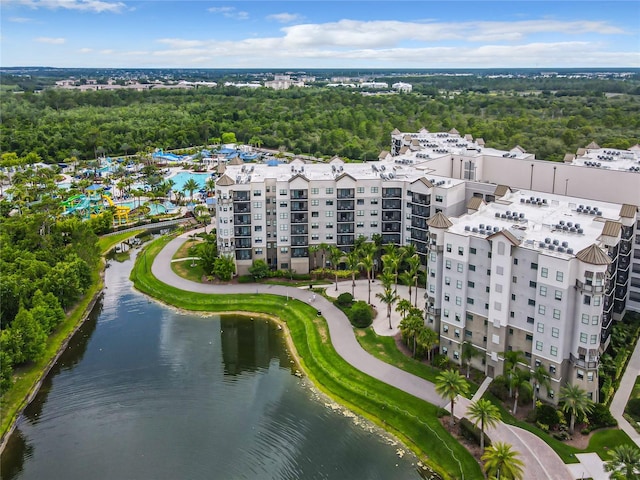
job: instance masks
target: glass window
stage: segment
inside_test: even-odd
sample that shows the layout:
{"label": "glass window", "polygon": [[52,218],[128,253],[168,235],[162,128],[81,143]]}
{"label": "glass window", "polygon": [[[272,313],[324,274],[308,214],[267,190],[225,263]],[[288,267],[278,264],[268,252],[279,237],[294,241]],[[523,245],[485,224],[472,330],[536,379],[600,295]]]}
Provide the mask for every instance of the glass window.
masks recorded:
{"label": "glass window", "polygon": [[590,344],[597,344],[598,340],[598,335],[596,334],[594,334],[590,336]]}
{"label": "glass window", "polygon": [[462,298],[458,296],[456,296],[456,300],[455,302],[457,306],[461,306],[462,304]]}
{"label": "glass window", "polygon": [[587,314],[582,314],[581,319],[582,323],[585,324],[589,324],[589,315]]}
{"label": "glass window", "polygon": [[378,193],[378,187],[371,187],[371,193]]}
{"label": "glass window", "polygon": [[333,194],[333,188],[326,188],[325,191],[326,194]]}
{"label": "glass window", "polygon": [[546,312],[546,307],[543,305],[539,305],[538,309],[538,313],[544,315]]}
{"label": "glass window", "polygon": [[463,265],[462,263],[458,263],[457,266],[457,271],[461,273],[463,272]]}
{"label": "glass window", "polygon": [[446,251],[450,253],[452,250],[452,245],[450,244],[446,244]]}
{"label": "glass window", "polygon": [[551,346],[550,349],[550,354],[553,356],[557,356],[557,347],[555,346]]}
{"label": "glass window", "polygon": [[601,304],[601,296],[597,295],[598,296],[593,296],[593,305],[596,306],[600,306]]}
{"label": "glass window", "polygon": [[471,246],[469,250],[471,254],[476,254],[476,248],[472,247]]}
{"label": "glass window", "polygon": [[538,268],[538,264],[533,262],[531,264],[531,269],[537,270]]}
{"label": "glass window", "polygon": [[541,341],[536,341],[536,345],[535,347],[537,351],[542,351],[543,349],[543,342]]}
{"label": "glass window", "polygon": [[541,277],[546,278],[548,277],[548,268],[544,267],[542,267],[541,270]]}
{"label": "glass window", "polygon": [[555,299],[558,300],[562,300],[562,291],[558,290],[555,290]]}
{"label": "glass window", "polygon": [[559,271],[557,271],[556,274],[556,280],[560,282],[564,281],[563,280],[563,272]]}
{"label": "glass window", "polygon": [[552,332],[551,330],[552,337],[557,338],[559,338],[559,334],[560,334],[559,328],[553,327],[552,328]]}
{"label": "glass window", "polygon": [[452,263],[451,260],[446,260],[445,263],[445,268],[450,270],[451,268]]}
{"label": "glass window", "polygon": [[319,193],[319,188],[311,188],[311,194],[314,195],[318,195]]}
{"label": "glass window", "polygon": [[542,333],[544,333],[544,324],[541,322],[540,321],[537,325],[537,332]]}
{"label": "glass window", "polygon": [[475,304],[474,303],[474,299],[470,297],[467,297],[467,303],[471,305]]}
{"label": "glass window", "polygon": [[587,295],[585,295],[583,301],[584,304],[586,305],[590,305],[591,303],[591,296]]}
{"label": "glass window", "polygon": [[471,263],[469,266],[469,270],[472,271],[476,271],[476,269],[475,265],[471,265]]}
{"label": "glass window", "polygon": [[599,315],[596,315],[592,316],[592,324],[594,325],[598,325],[600,322],[600,317]]}
{"label": "glass window", "polygon": [[357,187],[357,193],[364,193],[365,189],[364,187]]}
{"label": "glass window", "polygon": [[330,210],[327,210],[325,213],[326,217],[333,217],[333,214],[334,212]]}
{"label": "glass window", "polygon": [[462,247],[458,247],[458,255],[463,255],[464,253],[464,248]]}
{"label": "glass window", "polygon": [[468,281],[467,283],[469,288],[473,288],[475,287],[475,283],[471,281]]}
{"label": "glass window", "polygon": [[461,290],[463,285],[462,280],[457,280],[456,283],[456,288]]}
{"label": "glass window", "polygon": [[544,286],[540,286],[539,292],[540,296],[541,296],[545,297],[547,293],[547,288]]}
{"label": "glass window", "polygon": [[559,320],[561,315],[560,310],[558,309],[554,309],[553,312],[553,318]]}
{"label": "glass window", "polygon": [[585,333],[580,333],[580,343],[587,343],[587,334]]}

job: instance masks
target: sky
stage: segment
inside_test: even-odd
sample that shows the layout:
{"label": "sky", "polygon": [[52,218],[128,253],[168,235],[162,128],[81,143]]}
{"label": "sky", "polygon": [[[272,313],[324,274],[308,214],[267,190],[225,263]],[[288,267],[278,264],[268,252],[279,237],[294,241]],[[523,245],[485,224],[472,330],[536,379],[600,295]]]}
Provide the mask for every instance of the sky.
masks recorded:
{"label": "sky", "polygon": [[94,68],[354,68],[428,69],[479,68],[587,68],[640,67],[640,2],[636,0],[613,1],[507,0],[494,2],[450,0],[378,1],[228,1],[224,2],[159,0],[0,0],[0,67],[35,66]]}

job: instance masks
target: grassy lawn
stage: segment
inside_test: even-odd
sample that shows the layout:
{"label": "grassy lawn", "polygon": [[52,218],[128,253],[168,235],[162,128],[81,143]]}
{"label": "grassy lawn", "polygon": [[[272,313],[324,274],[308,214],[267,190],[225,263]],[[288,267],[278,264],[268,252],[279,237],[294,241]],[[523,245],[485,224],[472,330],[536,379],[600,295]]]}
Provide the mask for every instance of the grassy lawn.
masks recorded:
{"label": "grassy lawn", "polygon": [[202,242],[200,239],[195,240],[193,239],[187,239],[176,252],[172,258],[177,259],[186,258],[192,256],[189,252],[190,248]]}
{"label": "grassy lawn", "polygon": [[199,261],[185,260],[184,261],[172,262],[171,267],[172,271],[181,277],[189,280],[200,283],[204,274],[204,270],[201,266]]}
{"label": "grassy lawn", "polygon": [[[394,337],[380,336],[376,334],[372,327],[364,329],[356,329],[356,337],[361,346],[370,354],[383,361],[433,383],[436,383],[436,378],[442,371],[413,358],[407,356],[397,348]],[[479,386],[471,382],[467,382],[469,386],[469,397],[470,399],[477,390]]]}
{"label": "grassy lawn", "polygon": [[278,319],[286,324],[302,368],[318,387],[354,411],[371,419],[397,436],[445,479],[460,478],[482,478],[482,473],[476,460],[441,425],[438,418],[438,408],[366,375],[345,362],[333,349],[325,319],[316,316],[316,309],[302,302],[290,300],[285,307],[280,297],[266,294],[222,295],[208,295],[180,290],[162,283],[152,276],[150,271],[152,260],[171,238],[162,237],[147,247],[148,262],[137,261],[130,277],[138,289],[169,304],[185,309],[223,313],[240,311],[272,318],[272,312],[278,312]]}

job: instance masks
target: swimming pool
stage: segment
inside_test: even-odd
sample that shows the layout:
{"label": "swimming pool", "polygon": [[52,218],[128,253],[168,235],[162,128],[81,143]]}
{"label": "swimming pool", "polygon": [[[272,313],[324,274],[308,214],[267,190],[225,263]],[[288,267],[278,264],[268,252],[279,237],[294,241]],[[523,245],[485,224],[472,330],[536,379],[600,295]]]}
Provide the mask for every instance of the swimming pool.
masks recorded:
{"label": "swimming pool", "polygon": [[[164,204],[153,203],[147,202],[149,203],[142,203],[142,205],[150,208],[149,215],[157,215],[162,214],[169,213],[173,212],[176,208],[176,206],[168,202]],[[114,205],[128,207],[132,210],[140,205],[138,201],[128,201],[126,202],[119,202]]]}
{"label": "swimming pool", "polygon": [[199,186],[199,189],[204,189],[206,181],[210,177],[210,173],[177,172],[179,173],[169,178],[175,182],[173,189],[173,192],[182,191],[184,184],[190,179],[194,179]]}

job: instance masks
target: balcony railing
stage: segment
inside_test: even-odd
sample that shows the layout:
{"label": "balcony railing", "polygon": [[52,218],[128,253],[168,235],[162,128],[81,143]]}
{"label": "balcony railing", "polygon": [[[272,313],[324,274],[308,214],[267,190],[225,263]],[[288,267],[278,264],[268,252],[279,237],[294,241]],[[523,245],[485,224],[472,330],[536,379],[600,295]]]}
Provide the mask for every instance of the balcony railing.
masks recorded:
{"label": "balcony railing", "polygon": [[598,367],[598,362],[596,361],[587,361],[587,360],[576,357],[571,353],[570,354],[570,361],[573,365],[584,368],[589,369],[597,369]]}

